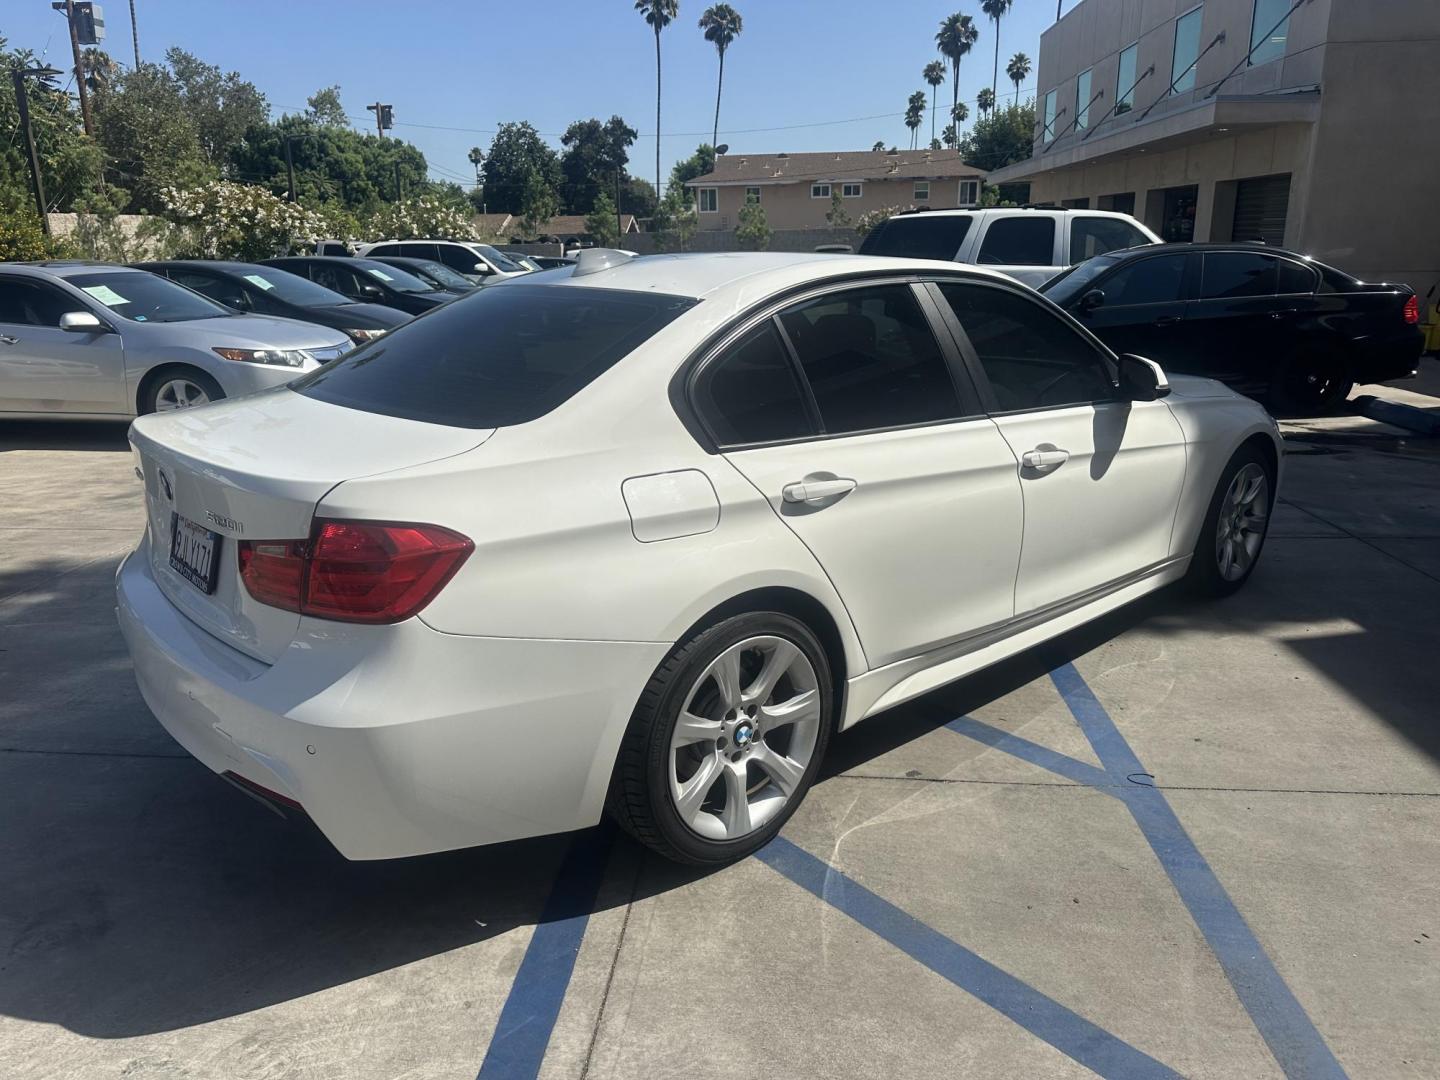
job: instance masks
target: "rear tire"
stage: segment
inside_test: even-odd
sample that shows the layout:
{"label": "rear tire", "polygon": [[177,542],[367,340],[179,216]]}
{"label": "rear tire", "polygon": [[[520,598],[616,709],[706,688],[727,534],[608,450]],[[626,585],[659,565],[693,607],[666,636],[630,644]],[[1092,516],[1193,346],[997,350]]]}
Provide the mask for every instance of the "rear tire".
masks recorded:
{"label": "rear tire", "polygon": [[1196,543],[1185,581],[1192,591],[1201,596],[1224,597],[1239,591],[1253,572],[1262,552],[1275,499],[1275,473],[1265,455],[1255,445],[1245,445],[1238,450],[1222,472]]}
{"label": "rear tire", "polygon": [[226,395],[215,379],[199,369],[184,366],[164,368],[149,375],[140,393],[139,412],[144,414],[196,407],[223,399]]}
{"label": "rear tire", "polygon": [[637,703],[618,756],[607,805],[613,817],[631,836],[670,860],[695,865],[716,867],[758,851],[778,833],[814,782],[834,724],[834,696],[825,648],[807,625],[779,612],[754,612],[726,619],[679,643],[649,680]]}
{"label": "rear tire", "polygon": [[1273,377],[1268,395],[1270,403],[1281,413],[1298,416],[1317,416],[1329,414],[1348,398],[1353,386],[1345,356],[1332,349],[1311,347],[1295,353],[1281,364]]}

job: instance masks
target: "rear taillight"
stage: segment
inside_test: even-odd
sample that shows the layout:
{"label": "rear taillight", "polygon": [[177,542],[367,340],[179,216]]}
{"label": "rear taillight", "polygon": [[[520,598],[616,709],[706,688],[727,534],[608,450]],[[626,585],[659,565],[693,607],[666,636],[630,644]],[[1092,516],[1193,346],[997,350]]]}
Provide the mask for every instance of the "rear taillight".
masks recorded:
{"label": "rear taillight", "polygon": [[1405,302],[1403,309],[1403,319],[1406,324],[1415,325],[1419,324],[1419,305],[1417,296],[1411,295]]}
{"label": "rear taillight", "polygon": [[417,614],[436,596],[474,549],[470,539],[434,525],[353,521],[317,520],[309,541],[241,541],[238,546],[240,576],[251,596],[264,604],[321,618],[364,623],[395,623]]}

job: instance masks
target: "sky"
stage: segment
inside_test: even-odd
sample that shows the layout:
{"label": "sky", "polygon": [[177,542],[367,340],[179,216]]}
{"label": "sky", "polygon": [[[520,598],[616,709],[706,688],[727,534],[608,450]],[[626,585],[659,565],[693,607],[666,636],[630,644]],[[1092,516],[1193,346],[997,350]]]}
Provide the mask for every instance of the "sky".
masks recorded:
{"label": "sky", "polygon": [[[513,4],[494,0],[135,0],[142,61],[160,61],[167,47],[178,46],[257,84],[276,115],[301,111],[315,89],[339,83],[346,111],[363,131],[374,119],[364,106],[377,100],[394,105],[395,134],[424,151],[434,179],[474,184],[470,147],[487,148],[499,122],[528,120],[559,150],[559,136],[573,120],[618,114],[641,135],[631,150],[630,172],[655,180],[655,54],[653,33],[629,0],[554,0]],[[901,119],[910,92],[926,89],[920,70],[937,55],[933,39],[941,19],[956,9],[973,16],[981,37],[960,68],[960,95],[972,105],[980,88],[990,85],[996,31],[975,0],[730,0],[744,20],[744,31],[727,52],[719,139],[733,154],[869,149],[876,140],[905,148],[910,136]],[[661,34],[664,91],[660,146],[663,174],[710,137],[715,105],[717,54],[696,25],[709,0],[680,0],[679,17]],[[0,31],[13,47],[30,47],[61,69],[71,67],[64,19],[44,0],[4,0]],[[1055,0],[1017,0],[1000,26],[1000,102],[1014,93],[1003,71],[1008,58],[1019,50],[1038,60],[1039,36],[1055,19]],[[104,0],[107,37],[101,47],[127,66],[132,63],[131,26],[126,0]],[[939,97],[947,105],[952,90],[947,78]],[[1021,96],[1034,96],[1034,70]],[[928,115],[921,136],[929,142]]]}

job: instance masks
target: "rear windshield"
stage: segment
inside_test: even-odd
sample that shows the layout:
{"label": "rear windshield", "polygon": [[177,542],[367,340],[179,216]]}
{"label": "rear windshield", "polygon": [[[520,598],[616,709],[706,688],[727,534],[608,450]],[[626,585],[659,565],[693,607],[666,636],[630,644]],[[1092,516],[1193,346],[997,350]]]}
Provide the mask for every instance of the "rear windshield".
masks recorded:
{"label": "rear windshield", "polygon": [[967,215],[915,215],[893,217],[882,223],[866,236],[860,248],[860,254],[946,260],[954,260],[971,226],[972,218]]}
{"label": "rear windshield", "polygon": [[439,308],[289,385],[295,391],[336,405],[419,421],[473,429],[521,424],[544,415],[563,403],[698,301],[668,295],[561,285],[506,284],[478,291]]}

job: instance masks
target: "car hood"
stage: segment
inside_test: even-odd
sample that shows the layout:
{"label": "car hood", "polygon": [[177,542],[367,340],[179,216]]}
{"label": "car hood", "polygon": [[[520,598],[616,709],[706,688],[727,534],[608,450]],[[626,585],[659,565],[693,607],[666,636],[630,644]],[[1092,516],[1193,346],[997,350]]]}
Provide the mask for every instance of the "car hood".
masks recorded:
{"label": "car hood", "polygon": [[360,329],[391,329],[410,320],[411,316],[394,308],[379,304],[367,303],[324,305],[306,309],[325,319],[325,324]]}
{"label": "car hood", "polygon": [[339,330],[295,319],[247,314],[224,318],[208,319],[166,324],[170,327],[183,329],[189,342],[202,336],[209,347],[221,347],[307,349],[351,344],[349,338]]}

